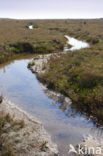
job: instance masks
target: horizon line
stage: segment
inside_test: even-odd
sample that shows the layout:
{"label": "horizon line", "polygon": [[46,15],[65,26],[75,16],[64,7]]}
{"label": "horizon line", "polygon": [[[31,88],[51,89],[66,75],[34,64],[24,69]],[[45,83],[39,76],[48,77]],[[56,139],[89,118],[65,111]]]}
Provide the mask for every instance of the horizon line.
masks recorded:
{"label": "horizon line", "polygon": [[103,17],[87,18],[19,18],[5,17],[0,17],[0,19],[5,19],[18,20],[86,20],[99,19],[103,19]]}

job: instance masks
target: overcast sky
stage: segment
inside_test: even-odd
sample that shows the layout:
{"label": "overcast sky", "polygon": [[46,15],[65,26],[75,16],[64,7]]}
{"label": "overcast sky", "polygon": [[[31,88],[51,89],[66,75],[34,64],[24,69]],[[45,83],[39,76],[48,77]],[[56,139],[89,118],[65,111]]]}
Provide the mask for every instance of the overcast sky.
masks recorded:
{"label": "overcast sky", "polygon": [[103,0],[0,0],[0,17],[10,18],[27,19],[32,18],[30,19],[51,18],[102,18],[103,16]]}

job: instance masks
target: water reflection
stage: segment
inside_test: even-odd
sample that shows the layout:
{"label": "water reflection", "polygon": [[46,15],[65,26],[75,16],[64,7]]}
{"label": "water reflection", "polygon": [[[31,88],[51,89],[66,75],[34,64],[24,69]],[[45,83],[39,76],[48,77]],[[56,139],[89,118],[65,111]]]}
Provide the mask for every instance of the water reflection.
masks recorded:
{"label": "water reflection", "polygon": [[67,43],[68,44],[72,45],[72,47],[68,49],[68,47],[65,47],[64,51],[66,52],[67,51],[71,51],[78,50],[84,48],[88,48],[89,46],[89,44],[83,41],[80,41],[74,38],[70,37],[66,35],[65,34],[65,38],[68,40]]}
{"label": "water reflection", "polygon": [[[60,101],[56,102],[52,99],[47,96],[42,89],[42,88],[35,75],[36,74],[32,74],[27,68],[27,65],[33,56],[28,57],[28,58],[23,57],[18,59],[15,59],[15,61],[10,62],[7,64],[1,66],[0,73],[0,92],[6,97],[18,106],[29,113],[37,117],[44,125],[47,130],[51,135],[53,140],[57,143],[60,151],[62,155],[67,155],[69,144],[71,144],[75,145],[79,142],[81,141],[83,135],[90,134],[100,137],[102,134],[102,130],[98,128],[98,130],[96,127],[92,121],[93,120],[88,120],[88,119],[85,114],[83,114],[78,111],[70,105],[64,103],[60,103]],[[5,70],[3,69],[5,66]]]}

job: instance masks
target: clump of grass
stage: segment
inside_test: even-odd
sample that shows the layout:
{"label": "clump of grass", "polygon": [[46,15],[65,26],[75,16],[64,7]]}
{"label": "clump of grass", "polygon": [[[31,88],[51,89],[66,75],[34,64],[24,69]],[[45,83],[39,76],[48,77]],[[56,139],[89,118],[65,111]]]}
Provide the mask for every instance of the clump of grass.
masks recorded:
{"label": "clump of grass", "polygon": [[48,149],[47,144],[49,142],[45,141],[40,145],[40,150],[42,151],[46,151],[47,147]]}
{"label": "clump of grass", "polygon": [[13,149],[12,149],[10,144],[8,143],[7,142],[2,136],[2,135],[5,131],[5,125],[6,127],[7,123],[11,123],[11,121],[13,121],[9,114],[5,115],[1,110],[0,115],[0,154],[3,156],[14,156],[14,154]]}
{"label": "clump of grass", "polygon": [[35,63],[36,62],[32,61],[28,63],[28,68],[35,65]]}
{"label": "clump of grass", "polygon": [[10,145],[4,140],[0,132],[0,155],[3,156],[15,156],[14,152]]}
{"label": "clump of grass", "polygon": [[15,131],[19,130],[25,127],[25,122],[23,120],[19,121],[12,120],[14,119],[9,115],[11,114],[5,114],[2,110],[0,113],[0,154],[3,156],[14,156],[15,154],[15,152],[14,152],[12,143],[9,143],[5,137],[3,137],[3,133],[4,134],[8,135],[10,133],[8,132]]}

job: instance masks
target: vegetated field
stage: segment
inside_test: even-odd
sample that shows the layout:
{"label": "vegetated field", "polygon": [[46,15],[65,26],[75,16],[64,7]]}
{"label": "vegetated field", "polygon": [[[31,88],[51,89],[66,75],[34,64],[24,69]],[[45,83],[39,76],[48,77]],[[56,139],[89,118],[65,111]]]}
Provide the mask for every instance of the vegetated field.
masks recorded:
{"label": "vegetated field", "polygon": [[[82,49],[78,51],[70,52],[69,52],[65,55],[61,54],[61,56],[57,58],[56,58],[52,56],[50,60],[48,63],[47,67],[45,66],[46,70],[46,74],[42,74],[38,77],[42,82],[47,84],[48,88],[52,88],[52,89],[60,92],[65,95],[70,97],[73,101],[72,108],[76,108],[77,113],[86,114],[88,118],[89,117],[93,119],[94,123],[98,126],[103,125],[103,30],[103,20],[88,20],[84,21],[78,20],[68,20],[64,21],[61,21],[61,25],[64,25],[64,29],[65,33],[78,39],[87,41],[90,45],[90,48]],[[58,29],[62,28],[58,26]]]}
{"label": "vegetated field", "polygon": [[[54,58],[52,57],[47,66],[47,72],[43,75],[39,76],[39,79],[43,82],[48,84],[48,87],[56,90],[71,98],[74,102],[72,106],[76,108],[76,110],[82,113],[87,114],[87,116],[92,116],[95,122],[99,124],[103,124],[103,109],[102,111],[103,105],[103,20],[19,20],[1,19],[0,22],[0,63],[4,62],[12,58],[15,54],[28,53],[40,53],[40,54],[63,51],[64,44],[66,43],[66,38],[65,40],[64,35],[69,35],[78,39],[87,41],[90,44],[90,48],[84,49],[77,51],[73,52],[69,52],[65,55],[63,55],[59,58]],[[32,24],[34,26],[34,30],[28,30],[28,26]]]}
{"label": "vegetated field", "polygon": [[[102,36],[102,24],[103,24],[102,20],[18,20],[4,19],[0,19],[0,63],[4,62],[10,59],[15,55],[13,54],[26,53],[47,53],[58,52],[63,51],[64,44],[66,43],[66,39],[64,37],[65,33],[78,38],[79,37],[88,41],[89,42],[93,43],[97,42],[97,37],[99,37],[98,35]],[[28,26],[32,24],[34,26],[33,30],[28,29]],[[97,33],[99,29],[100,33]]]}
{"label": "vegetated field", "polygon": [[[16,20],[4,19],[0,19],[0,63],[7,61],[9,59],[11,59],[14,54],[25,53],[47,53],[58,52],[63,51],[64,44],[66,43],[66,40],[63,35],[63,32],[58,31],[58,27],[60,24],[60,28],[63,29],[62,27],[62,23],[60,21],[52,20],[54,21],[46,20]],[[28,26],[32,24],[34,27],[34,29],[32,30],[28,29]]]}

